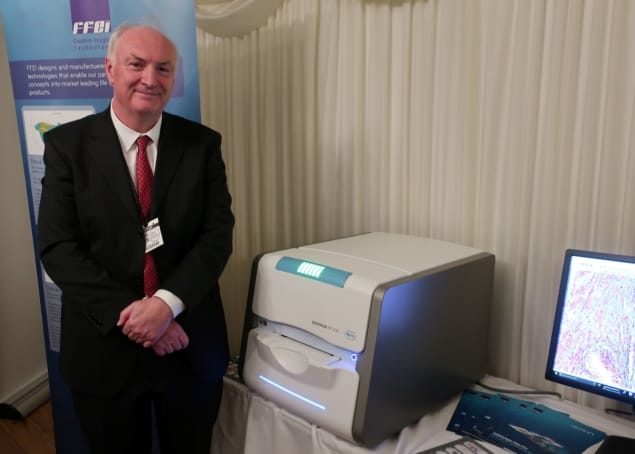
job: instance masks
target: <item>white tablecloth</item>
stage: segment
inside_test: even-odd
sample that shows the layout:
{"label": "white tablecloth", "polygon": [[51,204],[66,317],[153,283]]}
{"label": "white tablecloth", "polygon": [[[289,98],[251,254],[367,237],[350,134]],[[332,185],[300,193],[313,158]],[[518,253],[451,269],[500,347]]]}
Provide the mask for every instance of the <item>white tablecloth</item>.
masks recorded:
{"label": "white tablecloth", "polygon": [[[460,398],[460,394],[436,411],[428,413],[415,424],[404,428],[398,436],[387,440],[371,450],[351,443],[309,423],[279,407],[261,396],[253,393],[246,387],[234,379],[226,378],[223,399],[214,432],[211,453],[216,454],[363,454],[413,454],[460,438],[456,433],[445,430]],[[537,395],[525,396],[519,398],[545,404],[555,410],[566,412],[573,418],[608,434],[635,437],[635,422],[614,416],[550,396]],[[521,389],[518,385],[506,380],[494,377],[486,377],[483,382],[489,386],[507,389]],[[507,453],[502,448],[489,444],[484,444],[495,453]],[[586,453],[596,452],[597,446],[588,449]]]}

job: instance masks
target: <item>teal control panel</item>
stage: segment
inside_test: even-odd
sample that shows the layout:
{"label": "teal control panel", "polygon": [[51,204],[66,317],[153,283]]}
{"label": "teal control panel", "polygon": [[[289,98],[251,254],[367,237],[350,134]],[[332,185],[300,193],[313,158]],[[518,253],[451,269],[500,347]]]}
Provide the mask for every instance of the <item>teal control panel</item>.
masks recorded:
{"label": "teal control panel", "polygon": [[276,263],[276,270],[282,271],[322,282],[331,285],[343,288],[347,279],[353,273],[324,265],[290,257],[284,256]]}

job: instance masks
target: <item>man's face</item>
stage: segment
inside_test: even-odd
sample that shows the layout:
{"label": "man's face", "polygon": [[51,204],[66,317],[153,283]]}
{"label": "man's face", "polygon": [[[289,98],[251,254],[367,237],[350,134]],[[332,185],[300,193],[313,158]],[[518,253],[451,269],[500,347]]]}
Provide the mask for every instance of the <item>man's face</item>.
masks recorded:
{"label": "man's face", "polygon": [[157,31],[146,27],[137,27],[125,31],[119,38],[111,58],[106,58],[106,74],[113,87],[113,109],[122,122],[133,129],[151,127],[158,119],[172,94],[175,78],[177,52],[169,41]]}

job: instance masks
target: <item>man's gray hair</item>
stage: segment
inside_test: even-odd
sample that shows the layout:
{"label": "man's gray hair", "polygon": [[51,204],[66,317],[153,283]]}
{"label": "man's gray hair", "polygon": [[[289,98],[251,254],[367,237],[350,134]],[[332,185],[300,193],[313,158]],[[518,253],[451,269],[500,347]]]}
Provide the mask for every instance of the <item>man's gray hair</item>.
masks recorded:
{"label": "man's gray hair", "polygon": [[161,34],[170,44],[173,48],[175,53],[176,59],[178,62],[178,49],[175,43],[170,39],[157,21],[150,18],[144,18],[142,19],[132,20],[126,21],[119,25],[111,34],[108,44],[107,52],[106,56],[112,60],[114,56],[119,39],[123,33],[131,29],[139,27],[149,28],[154,30]]}

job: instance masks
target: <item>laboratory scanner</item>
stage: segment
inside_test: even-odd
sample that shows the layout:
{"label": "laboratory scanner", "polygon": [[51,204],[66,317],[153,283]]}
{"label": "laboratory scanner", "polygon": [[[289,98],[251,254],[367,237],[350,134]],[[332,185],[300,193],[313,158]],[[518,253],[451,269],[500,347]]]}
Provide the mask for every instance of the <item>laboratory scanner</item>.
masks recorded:
{"label": "laboratory scanner", "polygon": [[396,434],[482,378],[486,371],[488,333],[495,261],[493,254],[454,243],[409,235],[373,232],[258,255],[253,261],[239,363],[240,377],[251,390],[310,422],[354,443],[371,447]]}

